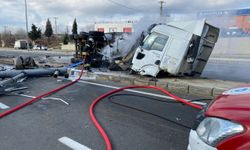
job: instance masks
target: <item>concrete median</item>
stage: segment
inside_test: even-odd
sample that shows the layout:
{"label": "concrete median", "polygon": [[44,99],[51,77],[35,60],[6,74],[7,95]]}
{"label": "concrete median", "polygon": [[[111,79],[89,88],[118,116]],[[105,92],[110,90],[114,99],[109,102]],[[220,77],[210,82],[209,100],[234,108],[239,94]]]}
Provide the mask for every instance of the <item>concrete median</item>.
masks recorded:
{"label": "concrete median", "polygon": [[237,87],[242,85],[246,85],[246,83],[240,82],[236,82],[217,80],[210,79],[194,78],[182,77],[178,78],[176,77],[172,77],[161,79],[153,79],[149,77],[143,77],[135,75],[128,75],[112,73],[104,73],[106,74],[98,73],[89,73],[94,76],[96,76],[97,81],[109,81],[119,83],[126,85],[151,85],[160,87],[168,90],[172,92],[185,93],[185,94],[200,95],[204,96],[215,97],[222,93],[222,92],[232,88]]}

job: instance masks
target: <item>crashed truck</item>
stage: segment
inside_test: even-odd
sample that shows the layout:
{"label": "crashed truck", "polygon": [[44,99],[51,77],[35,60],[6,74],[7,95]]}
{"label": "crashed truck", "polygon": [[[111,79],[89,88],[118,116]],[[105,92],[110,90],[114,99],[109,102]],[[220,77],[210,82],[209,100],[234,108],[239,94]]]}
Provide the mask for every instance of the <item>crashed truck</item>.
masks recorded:
{"label": "crashed truck", "polygon": [[136,72],[142,75],[147,75],[155,77],[157,76],[159,72],[165,72],[172,75],[181,76],[200,76],[210,56],[219,36],[219,28],[213,26],[207,23],[206,20],[199,20],[197,21],[173,22],[166,24],[161,24],[157,25],[151,29],[149,34],[141,41],[139,46],[134,53],[132,61],[131,66],[132,71]]}

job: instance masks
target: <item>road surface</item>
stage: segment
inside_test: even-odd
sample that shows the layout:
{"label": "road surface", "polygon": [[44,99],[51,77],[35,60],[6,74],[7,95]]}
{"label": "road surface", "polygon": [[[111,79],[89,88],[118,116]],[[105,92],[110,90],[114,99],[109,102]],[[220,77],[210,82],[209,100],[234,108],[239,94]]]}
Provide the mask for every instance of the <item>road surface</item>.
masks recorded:
{"label": "road surface", "polygon": [[202,77],[206,77],[207,78],[224,80],[233,81],[246,82],[250,83],[250,75],[249,77],[250,71],[250,59],[246,59],[242,60],[242,59],[234,60],[230,61],[230,59],[226,59],[228,60],[224,60],[214,61],[208,62],[203,72]]}
{"label": "road surface", "polygon": [[[70,148],[77,148],[99,150],[105,150],[105,143],[91,121],[89,115],[89,106],[93,100],[102,94],[111,90],[107,85],[116,85],[113,83],[101,83],[103,86],[92,84],[82,83],[78,83],[51,96],[53,97],[60,98],[68,102],[69,106],[62,102],[53,100],[40,100],[40,101],[4,118],[0,119],[0,137],[1,149],[6,150],[11,150],[15,149],[22,150],[43,150],[47,149],[60,150],[69,150]],[[145,150],[159,149],[174,150],[186,150],[188,142],[189,129],[192,125],[198,112],[196,109],[177,103],[172,100],[155,97],[148,95],[129,92],[121,92],[110,97],[98,104],[95,110],[98,119],[104,127],[110,137],[114,149],[119,150],[136,150],[140,149]],[[67,82],[63,80],[50,78],[46,78],[29,79],[24,83],[30,88],[21,94],[31,95],[35,96]],[[10,95],[0,97],[0,102],[5,105],[11,108],[30,99],[23,97]],[[189,100],[198,98],[186,95],[179,95]],[[145,90],[145,92],[152,93],[158,93],[151,90]],[[8,108],[0,109],[0,113],[6,111]]]}

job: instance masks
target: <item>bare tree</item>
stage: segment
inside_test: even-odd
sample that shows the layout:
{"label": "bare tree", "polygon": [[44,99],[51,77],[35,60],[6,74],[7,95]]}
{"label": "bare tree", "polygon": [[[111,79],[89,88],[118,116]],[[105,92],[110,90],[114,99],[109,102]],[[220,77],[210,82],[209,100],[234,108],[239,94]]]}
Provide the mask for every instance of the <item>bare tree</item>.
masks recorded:
{"label": "bare tree", "polygon": [[25,30],[22,28],[18,28],[14,34],[16,39],[18,40],[19,39],[25,39],[26,38],[26,34],[27,34]]}

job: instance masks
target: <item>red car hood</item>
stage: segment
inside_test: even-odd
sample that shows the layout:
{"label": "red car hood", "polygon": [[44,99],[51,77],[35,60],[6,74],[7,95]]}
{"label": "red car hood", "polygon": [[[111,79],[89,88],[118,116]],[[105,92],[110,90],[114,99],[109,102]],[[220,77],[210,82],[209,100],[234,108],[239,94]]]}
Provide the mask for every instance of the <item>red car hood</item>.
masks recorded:
{"label": "red car hood", "polygon": [[249,88],[249,92],[239,92],[239,94],[229,94],[226,92],[223,94],[217,97],[210,105],[205,114],[207,116],[212,116],[226,119],[238,122],[247,126],[250,126],[250,85]]}

